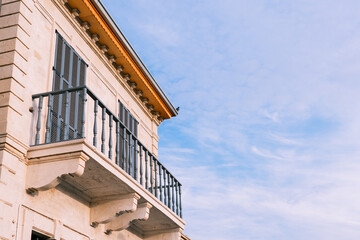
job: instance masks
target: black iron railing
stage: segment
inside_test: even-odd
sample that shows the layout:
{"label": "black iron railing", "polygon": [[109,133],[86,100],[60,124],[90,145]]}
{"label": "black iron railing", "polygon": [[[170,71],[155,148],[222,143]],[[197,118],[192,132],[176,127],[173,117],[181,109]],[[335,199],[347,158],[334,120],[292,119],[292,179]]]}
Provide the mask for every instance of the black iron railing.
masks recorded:
{"label": "black iron railing", "polygon": [[[118,165],[169,208],[182,218],[181,190],[181,184],[166,168],[139,140],[119,119],[121,119],[110,111],[105,105],[90,89],[84,86],[32,95],[32,97],[35,102],[35,110],[36,121],[34,145],[38,145],[84,138],[90,140],[95,147]],[[86,113],[86,109],[92,109],[93,113]],[[47,107],[46,111],[43,111],[43,106],[46,102]],[[42,123],[45,123],[45,128],[42,127]],[[85,129],[86,121],[88,129]]]}

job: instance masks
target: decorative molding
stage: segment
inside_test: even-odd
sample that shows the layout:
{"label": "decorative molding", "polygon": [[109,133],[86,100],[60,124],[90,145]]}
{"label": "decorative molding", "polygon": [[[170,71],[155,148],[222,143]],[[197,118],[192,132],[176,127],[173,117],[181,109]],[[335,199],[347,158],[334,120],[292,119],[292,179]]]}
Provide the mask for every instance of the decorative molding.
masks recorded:
{"label": "decorative molding", "polygon": [[25,154],[17,149],[11,145],[5,142],[1,143],[0,144],[0,151],[4,151],[3,150],[20,159],[20,160],[24,160],[25,158]]}
{"label": "decorative molding", "polygon": [[3,134],[0,134],[0,151],[4,150],[5,151],[11,154],[16,157],[20,160],[25,161],[26,157],[26,153],[29,147],[20,141],[18,139],[7,133]]}

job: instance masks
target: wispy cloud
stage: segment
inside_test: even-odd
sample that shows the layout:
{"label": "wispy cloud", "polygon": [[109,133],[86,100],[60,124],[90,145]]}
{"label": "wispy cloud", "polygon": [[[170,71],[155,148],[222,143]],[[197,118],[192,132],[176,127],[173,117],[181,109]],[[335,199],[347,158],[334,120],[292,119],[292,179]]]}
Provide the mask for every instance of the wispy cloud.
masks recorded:
{"label": "wispy cloud", "polygon": [[186,232],[194,239],[358,239],[360,235],[360,177],[360,113],[358,105],[360,101],[360,32],[359,1],[284,1],[249,0],[175,1],[128,1],[102,0],[161,86],[176,106],[181,106],[180,115],[163,123],[159,130],[160,138],[159,155],[162,162],[167,165],[184,186],[184,215],[187,222]]}

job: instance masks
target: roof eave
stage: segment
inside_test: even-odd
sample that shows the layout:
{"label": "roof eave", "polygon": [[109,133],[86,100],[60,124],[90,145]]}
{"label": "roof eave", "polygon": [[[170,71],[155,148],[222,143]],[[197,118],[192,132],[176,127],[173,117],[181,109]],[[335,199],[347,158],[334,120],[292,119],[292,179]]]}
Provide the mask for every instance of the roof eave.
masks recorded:
{"label": "roof eave", "polygon": [[111,29],[131,56],[132,58],[146,77],[149,81],[152,86],[160,97],[164,102],[170,111],[173,117],[178,115],[178,113],[175,108],[165,94],[151,74],[139,57],[126,38],[117,25],[108,12],[105,7],[100,0],[91,0],[91,1],[102,16]]}

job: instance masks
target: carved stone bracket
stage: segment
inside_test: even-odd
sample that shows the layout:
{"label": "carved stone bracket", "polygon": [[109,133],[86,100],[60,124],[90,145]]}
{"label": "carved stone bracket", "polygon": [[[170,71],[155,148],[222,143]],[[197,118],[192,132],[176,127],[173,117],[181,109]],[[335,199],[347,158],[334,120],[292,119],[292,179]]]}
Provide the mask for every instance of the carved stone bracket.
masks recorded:
{"label": "carved stone bracket", "polygon": [[137,202],[141,196],[135,193],[120,196],[115,200],[102,201],[97,203],[92,206],[91,211],[91,226],[96,227],[100,224],[104,224],[109,222],[113,220],[117,217],[125,213],[134,212],[137,207]]}
{"label": "carved stone bracket", "polygon": [[37,158],[33,159],[29,159],[28,163],[26,187],[26,191],[29,193],[33,193],[37,191],[45,191],[52,188],[56,187],[60,182],[58,178],[65,174],[69,174],[71,176],[80,176],[84,173],[85,163],[90,158],[86,154],[80,151],[80,152],[67,153]]}
{"label": "carved stone bracket", "polygon": [[127,213],[119,216],[114,219],[110,222],[105,225],[105,234],[109,234],[113,231],[120,231],[125,229],[129,227],[133,222],[138,221],[143,221],[148,220],[150,212],[150,208],[153,206],[149,203],[141,203],[143,204],[139,204],[134,212]]}

